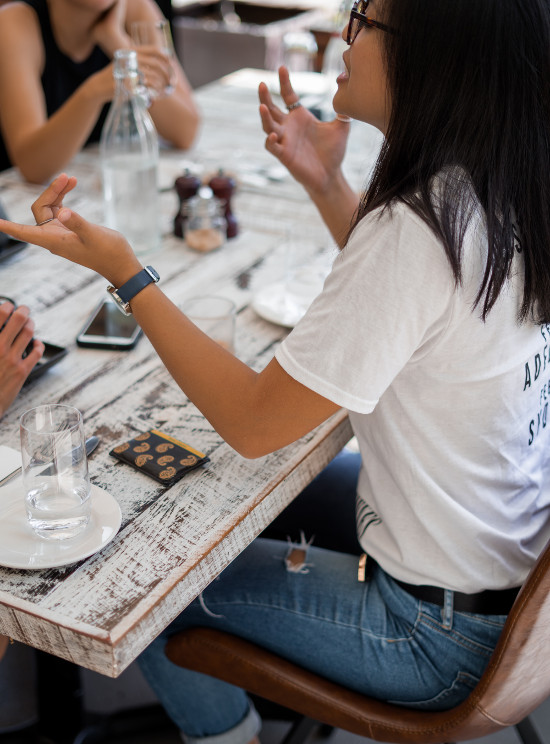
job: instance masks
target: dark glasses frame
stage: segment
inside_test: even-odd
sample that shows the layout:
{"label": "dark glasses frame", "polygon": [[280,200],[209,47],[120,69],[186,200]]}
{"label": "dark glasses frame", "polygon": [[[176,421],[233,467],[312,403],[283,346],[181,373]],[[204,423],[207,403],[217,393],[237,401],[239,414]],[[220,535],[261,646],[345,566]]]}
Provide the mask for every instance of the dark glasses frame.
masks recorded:
{"label": "dark glasses frame", "polygon": [[[389,33],[394,33],[394,30],[386,24],[379,22],[367,16],[365,13],[368,7],[370,0],[356,0],[351,9],[348,23],[346,41],[348,45],[352,44],[362,27],[376,28]],[[361,6],[361,10],[357,9]]]}

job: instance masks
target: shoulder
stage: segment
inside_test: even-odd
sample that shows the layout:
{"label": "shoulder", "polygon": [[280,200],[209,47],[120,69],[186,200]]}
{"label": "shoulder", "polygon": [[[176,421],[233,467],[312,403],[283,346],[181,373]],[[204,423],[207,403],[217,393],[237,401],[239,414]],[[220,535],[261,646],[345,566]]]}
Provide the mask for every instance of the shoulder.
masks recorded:
{"label": "shoulder", "polygon": [[[355,227],[344,251],[361,251],[366,249],[381,252],[389,259],[398,259],[402,266],[411,263],[428,265],[434,269],[438,267],[446,273],[452,272],[446,249],[441,236],[422,216],[422,206],[417,209],[410,204],[415,204],[415,199],[411,197],[410,202],[396,200],[365,215]],[[455,223],[453,229],[460,238],[460,261],[470,261],[471,254],[476,257],[486,255],[487,243],[486,221],[484,212],[475,194],[469,177],[459,168],[441,170],[431,181],[429,209],[438,221],[447,209],[446,219]]]}
{"label": "shoulder", "polygon": [[126,26],[136,21],[145,20],[153,20],[160,19],[163,17],[159,7],[154,0],[133,0],[133,2],[127,4],[126,15]]}
{"label": "shoulder", "polygon": [[37,13],[31,6],[24,2],[10,2],[0,7],[0,38],[17,42],[28,40],[32,42],[41,41],[41,32],[39,19]]}
{"label": "shoulder", "polygon": [[350,236],[348,243],[342,252],[342,259],[349,260],[346,255],[352,254],[355,261],[372,263],[397,264],[403,267],[428,263],[446,268],[448,263],[442,242],[427,223],[409,206],[401,202],[395,202],[367,214],[358,223]]}
{"label": "shoulder", "polygon": [[20,24],[26,24],[20,29],[21,33],[28,29],[24,28],[28,24],[39,29],[39,23],[36,11],[26,2],[9,2],[0,7],[0,30],[4,30],[5,27],[9,27],[10,31]]}
{"label": "shoulder", "polygon": [[25,2],[10,2],[0,8],[0,56],[8,55],[8,59],[12,59],[15,50],[18,59],[24,54],[39,62],[43,53],[43,42],[39,19],[34,9]]}

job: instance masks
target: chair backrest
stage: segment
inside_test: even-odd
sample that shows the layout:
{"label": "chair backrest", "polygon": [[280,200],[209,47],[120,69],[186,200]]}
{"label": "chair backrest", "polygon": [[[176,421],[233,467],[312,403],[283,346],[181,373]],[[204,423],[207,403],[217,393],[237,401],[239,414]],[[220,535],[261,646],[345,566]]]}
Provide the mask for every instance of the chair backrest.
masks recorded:
{"label": "chair backrest", "polygon": [[510,612],[500,638],[485,673],[470,697],[478,711],[491,719],[507,725],[515,724],[524,718],[550,695],[550,540],[528,576]]}
{"label": "chair backrest", "polygon": [[244,640],[223,632],[205,628],[194,628],[172,636],[166,647],[166,654],[174,663],[224,680],[316,720],[378,741],[402,744],[439,744],[450,741],[465,741],[496,732],[521,721],[550,695],[550,541],[540,556],[525,582],[508,617],[497,646],[479,683],[466,700],[451,710],[434,712],[413,710],[388,704],[345,689]]}

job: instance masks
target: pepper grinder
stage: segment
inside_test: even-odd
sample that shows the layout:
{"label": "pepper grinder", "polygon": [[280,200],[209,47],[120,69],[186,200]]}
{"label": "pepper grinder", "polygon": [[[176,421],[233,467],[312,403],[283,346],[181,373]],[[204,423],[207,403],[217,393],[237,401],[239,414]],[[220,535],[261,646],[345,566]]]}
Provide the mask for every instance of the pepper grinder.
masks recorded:
{"label": "pepper grinder", "polygon": [[188,218],[187,211],[187,204],[190,198],[194,197],[197,193],[201,185],[200,179],[192,174],[187,168],[183,175],[177,178],[175,182],[175,186],[180,202],[179,209],[174,219],[174,234],[180,238],[184,238],[186,223]]}
{"label": "pepper grinder", "polygon": [[238,233],[238,223],[232,212],[231,205],[231,198],[235,188],[235,181],[231,176],[225,175],[223,169],[220,169],[217,175],[211,178],[208,184],[212,190],[215,196],[223,202],[225,206],[224,213],[227,225],[227,238],[234,238]]}

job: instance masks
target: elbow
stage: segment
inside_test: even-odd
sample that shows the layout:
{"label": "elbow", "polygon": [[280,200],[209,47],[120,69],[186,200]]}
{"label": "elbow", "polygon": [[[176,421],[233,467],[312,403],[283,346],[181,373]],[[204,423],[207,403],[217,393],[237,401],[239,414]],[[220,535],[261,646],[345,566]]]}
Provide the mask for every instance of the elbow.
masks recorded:
{"label": "elbow", "polygon": [[248,445],[243,446],[239,446],[231,445],[236,452],[244,458],[249,460],[253,460],[258,459],[265,456],[265,455],[270,454],[273,450],[269,448],[265,448],[259,447],[253,445]]}
{"label": "elbow", "polygon": [[31,158],[19,157],[15,155],[12,160],[13,164],[19,171],[24,180],[33,184],[41,185],[52,179],[56,174],[56,172],[42,166]]}
{"label": "elbow", "polygon": [[225,438],[226,443],[230,445],[237,453],[246,459],[255,460],[270,454],[285,444],[278,445],[264,432],[260,433],[256,431],[245,434],[240,433],[240,432]]}
{"label": "elbow", "polygon": [[51,175],[44,175],[39,173],[35,173],[32,169],[25,169],[22,167],[18,166],[18,169],[25,181],[32,184],[43,185],[47,181],[53,178],[53,174]]}
{"label": "elbow", "polygon": [[200,120],[197,115],[196,119],[190,125],[182,134],[179,141],[176,146],[180,149],[186,150],[190,149],[195,142],[198,133]]}
{"label": "elbow", "polygon": [[197,137],[200,125],[200,117],[198,112],[195,108],[186,113],[185,121],[183,126],[179,127],[172,139],[173,146],[179,149],[186,150],[192,147]]}

